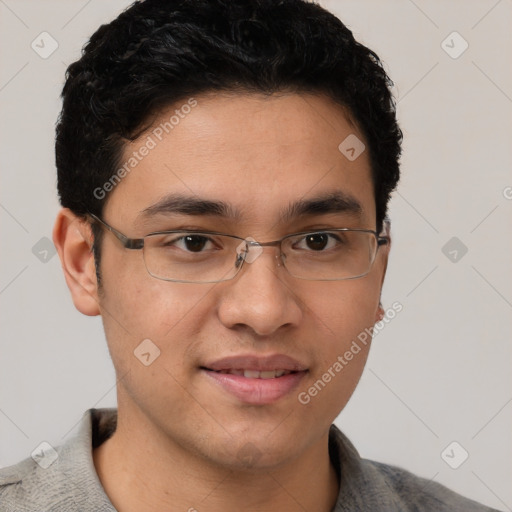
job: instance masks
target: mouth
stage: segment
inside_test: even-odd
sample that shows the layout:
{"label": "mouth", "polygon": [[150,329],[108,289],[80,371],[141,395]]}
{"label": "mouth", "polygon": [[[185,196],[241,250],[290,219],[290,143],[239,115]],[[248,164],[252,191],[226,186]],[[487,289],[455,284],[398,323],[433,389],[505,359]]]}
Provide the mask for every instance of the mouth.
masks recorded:
{"label": "mouth", "polygon": [[[278,378],[296,372],[288,370],[281,369],[261,371],[256,370],[242,369],[227,369],[217,371],[216,373],[242,376],[246,378],[259,379],[265,380]],[[201,368],[209,371],[216,371],[207,368]]]}
{"label": "mouth", "polygon": [[208,363],[200,368],[204,375],[213,383],[220,387],[221,391],[228,394],[239,402],[254,405],[267,405],[278,401],[291,394],[308,372],[307,367],[292,358],[282,355],[277,355],[266,357],[252,356],[230,357]]}

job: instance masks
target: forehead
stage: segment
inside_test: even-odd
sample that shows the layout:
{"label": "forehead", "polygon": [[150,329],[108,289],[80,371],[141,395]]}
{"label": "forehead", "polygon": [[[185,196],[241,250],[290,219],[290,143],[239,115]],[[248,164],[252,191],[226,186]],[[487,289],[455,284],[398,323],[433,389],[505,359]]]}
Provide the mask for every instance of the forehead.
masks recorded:
{"label": "forehead", "polygon": [[[286,94],[265,96],[258,94],[209,94],[186,99],[161,113],[147,132],[125,146],[122,165],[129,170],[111,193],[105,212],[115,209],[132,222],[146,221],[154,205],[165,201],[167,196],[184,196],[227,206],[224,210],[239,222],[267,223],[286,218],[282,211],[293,211],[293,204],[312,198],[325,197],[336,193],[359,202],[361,222],[368,224],[376,217],[368,151],[364,149],[364,139],[343,108],[325,97],[306,94]],[[355,149],[357,158],[347,158],[345,140]],[[353,157],[353,151],[347,155]]]}

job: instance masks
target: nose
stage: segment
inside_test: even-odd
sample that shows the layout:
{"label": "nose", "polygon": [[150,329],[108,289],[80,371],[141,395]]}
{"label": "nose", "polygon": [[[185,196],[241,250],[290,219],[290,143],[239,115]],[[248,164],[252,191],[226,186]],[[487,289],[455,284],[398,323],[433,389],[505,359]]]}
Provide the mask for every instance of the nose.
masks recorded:
{"label": "nose", "polygon": [[274,247],[263,247],[255,245],[249,247],[248,253],[242,268],[233,280],[225,282],[218,310],[219,319],[224,326],[230,329],[247,329],[260,336],[270,336],[282,328],[299,325],[303,314],[300,301],[293,290],[293,278],[288,275],[281,262],[278,249]]}

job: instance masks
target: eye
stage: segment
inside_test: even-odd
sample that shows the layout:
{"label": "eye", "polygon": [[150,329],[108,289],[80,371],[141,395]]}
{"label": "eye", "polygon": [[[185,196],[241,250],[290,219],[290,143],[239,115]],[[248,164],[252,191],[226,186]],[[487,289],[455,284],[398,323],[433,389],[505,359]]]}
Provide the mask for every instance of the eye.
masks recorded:
{"label": "eye", "polygon": [[167,238],[162,241],[162,246],[173,246],[186,251],[196,253],[204,252],[204,250],[213,249],[214,245],[211,239],[203,235],[195,234],[186,234],[176,238]]}
{"label": "eye", "polygon": [[293,248],[304,249],[318,252],[334,248],[340,241],[339,237],[332,233],[322,232],[315,233],[310,233],[304,236]]}

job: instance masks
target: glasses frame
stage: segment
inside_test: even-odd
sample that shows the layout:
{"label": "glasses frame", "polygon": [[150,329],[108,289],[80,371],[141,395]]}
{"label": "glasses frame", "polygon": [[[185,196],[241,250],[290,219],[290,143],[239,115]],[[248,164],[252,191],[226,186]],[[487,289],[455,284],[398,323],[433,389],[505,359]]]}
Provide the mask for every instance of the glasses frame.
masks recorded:
{"label": "glasses frame", "polygon": [[[390,244],[390,222],[388,218],[384,219],[383,234],[379,235],[377,231],[360,228],[338,228],[318,230],[310,230],[289,234],[277,240],[268,242],[260,242],[256,241],[251,238],[245,238],[220,232],[210,231],[178,230],[170,230],[151,232],[141,238],[130,238],[94,214],[90,213],[88,215],[95,221],[114,235],[121,243],[125,249],[134,250],[143,250],[145,246],[145,238],[153,236],[180,233],[194,233],[208,235],[219,235],[228,237],[245,242],[248,246],[267,247],[274,246],[279,247],[279,255],[275,258],[280,258],[283,263],[283,266],[290,275],[299,279],[314,281],[340,281],[356,279],[366,276],[371,271],[377,255],[380,246]],[[295,236],[327,232],[341,232],[362,232],[372,234],[375,238],[377,242],[375,252],[369,266],[368,270],[364,273],[353,277],[326,279],[313,279],[298,277],[291,273],[286,266],[283,256],[282,243],[287,239]],[[241,269],[249,251],[239,252],[238,257],[235,261],[235,273],[231,278],[212,281],[195,281],[171,279],[159,277],[151,273],[148,268],[143,254],[144,264],[149,275],[156,279],[169,282],[202,284],[222,282],[232,280],[237,276]]]}

